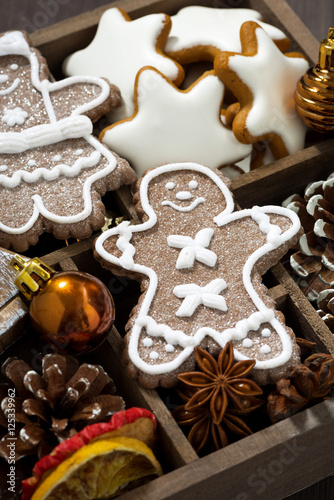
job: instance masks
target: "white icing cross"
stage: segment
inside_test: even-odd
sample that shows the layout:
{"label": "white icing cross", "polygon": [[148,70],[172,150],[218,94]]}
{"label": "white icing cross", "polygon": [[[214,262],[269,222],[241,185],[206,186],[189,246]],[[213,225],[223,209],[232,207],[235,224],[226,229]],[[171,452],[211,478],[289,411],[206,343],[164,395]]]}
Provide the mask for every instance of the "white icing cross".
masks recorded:
{"label": "white icing cross", "polygon": [[221,311],[227,311],[227,307],[225,299],[219,295],[227,286],[226,282],[222,279],[217,278],[204,287],[201,287],[195,284],[185,284],[174,287],[173,292],[178,298],[184,298],[184,299],[180,307],[176,313],[176,316],[183,317],[190,317],[194,313],[198,306],[203,305],[207,307],[217,309]]}
{"label": "white icing cross", "polygon": [[213,251],[206,249],[209,245],[214,232],[213,228],[204,228],[197,233],[194,239],[188,236],[180,235],[171,235],[167,237],[167,242],[170,247],[182,249],[177,260],[176,265],[176,269],[184,269],[193,267],[195,260],[196,260],[210,267],[214,267],[217,260],[217,256]]}

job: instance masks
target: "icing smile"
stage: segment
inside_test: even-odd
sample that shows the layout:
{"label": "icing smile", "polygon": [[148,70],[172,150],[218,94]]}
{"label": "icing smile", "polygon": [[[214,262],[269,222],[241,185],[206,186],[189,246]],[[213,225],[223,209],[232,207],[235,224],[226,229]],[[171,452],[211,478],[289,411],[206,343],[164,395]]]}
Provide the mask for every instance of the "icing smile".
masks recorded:
{"label": "icing smile", "polygon": [[[5,89],[4,90],[0,90],[0,96],[8,94],[14,91],[18,86],[20,82],[20,78],[16,78],[12,84],[13,85],[11,85]],[[1,80],[0,83],[2,83]]]}
{"label": "icing smile", "polygon": [[177,205],[171,201],[167,200],[163,201],[162,204],[162,205],[167,206],[169,206],[176,210],[180,212],[188,212],[192,210],[198,206],[200,204],[205,202],[205,198],[201,197],[198,197],[200,198],[196,198],[190,205],[183,207],[185,206],[181,206]]}

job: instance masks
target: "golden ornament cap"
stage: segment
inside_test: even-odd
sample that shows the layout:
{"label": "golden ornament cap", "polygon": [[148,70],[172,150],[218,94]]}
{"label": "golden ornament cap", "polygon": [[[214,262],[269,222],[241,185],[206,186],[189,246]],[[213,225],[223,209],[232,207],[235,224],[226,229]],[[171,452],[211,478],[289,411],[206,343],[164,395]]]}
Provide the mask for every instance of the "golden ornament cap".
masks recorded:
{"label": "golden ornament cap", "polygon": [[46,264],[37,257],[30,260],[25,260],[20,256],[16,254],[11,260],[10,264],[18,273],[15,279],[14,283],[28,300],[32,300],[34,296],[40,289],[41,283],[46,282],[57,272],[54,269]]}
{"label": "golden ornament cap", "polygon": [[329,71],[334,69],[334,27],[330,27],[328,33],[327,39],[322,40],[320,47],[318,65],[320,69]]}
{"label": "golden ornament cap", "polygon": [[298,82],[295,94],[296,109],[306,125],[315,130],[321,132],[329,132],[334,131],[334,28],[330,27],[328,33],[328,38],[323,40],[320,45],[318,64],[310,68]]}

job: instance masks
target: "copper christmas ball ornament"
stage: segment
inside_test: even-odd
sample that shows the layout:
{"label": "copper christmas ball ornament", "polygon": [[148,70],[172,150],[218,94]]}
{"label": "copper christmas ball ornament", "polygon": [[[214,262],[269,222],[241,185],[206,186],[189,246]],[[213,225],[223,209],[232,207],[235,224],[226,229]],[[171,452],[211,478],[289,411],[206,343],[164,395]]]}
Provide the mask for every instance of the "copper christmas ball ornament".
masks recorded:
{"label": "copper christmas ball ornament", "polygon": [[115,309],[113,299],[107,287],[97,278],[89,274],[78,271],[68,271],[58,273],[38,259],[27,262],[23,261],[19,256],[15,256],[16,269],[21,270],[15,282],[26,297],[31,299],[30,310],[30,317],[32,326],[39,334],[43,341],[53,345],[58,352],[70,354],[80,354],[94,349],[104,341],[115,319]]}
{"label": "copper christmas ball ornament", "polygon": [[298,83],[295,95],[296,109],[306,125],[319,132],[330,132],[334,130],[334,28],[330,28],[328,34],[328,38],[322,41],[320,47],[318,64],[308,70]]}

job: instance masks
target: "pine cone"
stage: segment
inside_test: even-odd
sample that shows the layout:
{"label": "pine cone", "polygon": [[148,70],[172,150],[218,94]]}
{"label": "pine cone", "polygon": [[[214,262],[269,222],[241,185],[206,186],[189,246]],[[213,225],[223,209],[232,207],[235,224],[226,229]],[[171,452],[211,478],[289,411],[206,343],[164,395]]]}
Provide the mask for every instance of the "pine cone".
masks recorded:
{"label": "pine cone", "polygon": [[[2,366],[2,371],[13,383],[15,391],[15,396],[12,400],[9,390],[5,398],[2,390],[1,396],[0,425],[6,428],[9,432],[0,440],[0,456],[7,461],[9,452],[8,443],[15,442],[15,460],[27,455],[36,454],[41,458],[50,452],[57,444],[74,435],[88,424],[99,422],[108,421],[113,413],[124,409],[124,402],[121,397],[113,395],[115,388],[111,379],[101,366],[84,363],[80,365],[78,359],[58,354],[50,354],[43,357],[41,376],[24,361],[16,358],[11,358]],[[8,423],[9,419],[15,416],[15,431]]]}
{"label": "pine cone", "polygon": [[321,291],[330,288],[334,281],[334,179],[333,174],[325,181],[320,181],[312,183],[306,190],[303,198],[298,195],[294,195],[287,199],[283,204],[297,213],[301,221],[302,226],[304,230],[304,235],[299,239],[298,246],[298,251],[291,256],[290,261],[291,268],[296,275],[302,278],[299,282],[299,286],[310,301],[315,301]]}
{"label": "pine cone", "polygon": [[320,293],[317,299],[318,313],[330,330],[334,333],[334,288],[330,288],[326,290],[324,290]]}
{"label": "pine cone", "polygon": [[332,389],[334,384],[334,356],[320,353],[311,355],[303,363],[296,366],[290,375],[290,379],[282,379],[277,382],[275,391],[269,394],[267,410],[270,418],[273,423],[291,416],[305,408],[312,406],[324,400]]}

